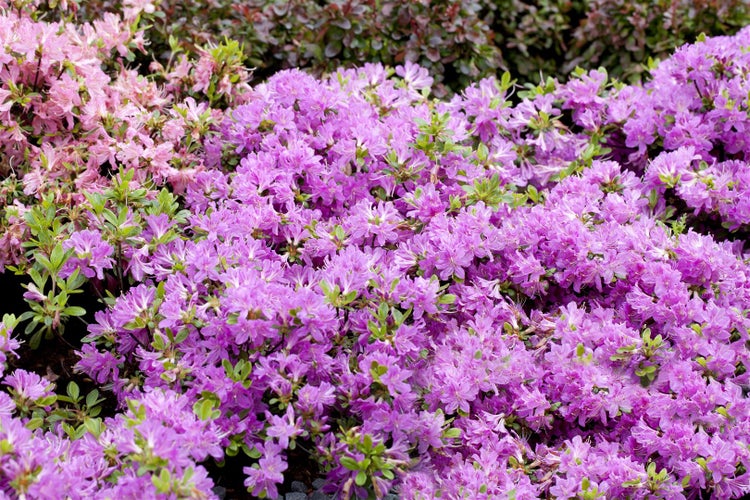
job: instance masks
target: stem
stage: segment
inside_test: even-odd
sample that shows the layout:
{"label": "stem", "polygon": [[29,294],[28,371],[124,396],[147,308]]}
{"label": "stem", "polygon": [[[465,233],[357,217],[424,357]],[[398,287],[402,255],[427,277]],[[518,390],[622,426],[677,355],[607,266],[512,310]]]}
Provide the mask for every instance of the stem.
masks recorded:
{"label": "stem", "polygon": [[57,79],[59,80],[65,71],[65,66],[64,62],[61,61],[60,64],[60,70],[56,78]]}
{"label": "stem", "polygon": [[118,240],[116,248],[116,256],[117,266],[115,267],[116,275],[118,281],[118,285],[120,290],[120,294],[124,294],[124,288],[122,268],[122,246],[121,241]]}
{"label": "stem", "polygon": [[65,344],[72,349],[77,349],[77,348],[64,338],[62,334],[60,334],[58,330],[55,330],[55,334],[57,338]]}
{"label": "stem", "polygon": [[37,66],[34,80],[33,89],[34,92],[37,92],[38,88],[37,90],[38,81],[41,65],[43,50],[41,46],[41,44],[38,49],[37,62]]}

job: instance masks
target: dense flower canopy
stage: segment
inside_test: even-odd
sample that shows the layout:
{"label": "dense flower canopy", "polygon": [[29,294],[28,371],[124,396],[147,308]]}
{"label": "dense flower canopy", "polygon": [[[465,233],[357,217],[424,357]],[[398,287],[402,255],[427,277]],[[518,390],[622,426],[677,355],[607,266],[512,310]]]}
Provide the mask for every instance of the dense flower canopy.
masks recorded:
{"label": "dense flower canopy", "polygon": [[[141,43],[133,25],[139,6],[98,26],[46,23],[10,9],[0,13],[1,61],[0,111],[4,214],[0,264],[30,276],[25,296],[32,310],[20,317],[5,315],[0,333],[0,491],[30,498],[215,497],[209,464],[241,455],[245,485],[253,496],[275,498],[284,485],[292,456],[303,452],[330,492],[344,498],[381,498],[391,491],[403,498],[694,498],[702,492],[715,498],[738,498],[750,492],[750,317],[750,268],[747,255],[750,63],[750,29],[685,46],[655,68],[647,85],[629,86],[610,81],[605,71],[578,72],[567,84],[551,79],[523,90],[507,76],[479,81],[449,100],[430,99],[431,75],[416,64],[341,69],[321,80],[298,70],[282,71],[251,88],[243,75],[231,82],[221,62],[233,45],[162,70],[160,85],[124,67],[106,70],[101,63],[114,51],[123,57]],[[103,298],[80,348],[76,370],[100,387],[83,397],[75,383],[56,393],[54,380],[10,363],[20,348],[19,320],[28,320],[32,343],[46,342],[68,318],[86,315],[67,299],[86,287]],[[116,400],[109,415],[95,409],[107,393]],[[13,162],[27,162],[27,171],[16,176]]]}

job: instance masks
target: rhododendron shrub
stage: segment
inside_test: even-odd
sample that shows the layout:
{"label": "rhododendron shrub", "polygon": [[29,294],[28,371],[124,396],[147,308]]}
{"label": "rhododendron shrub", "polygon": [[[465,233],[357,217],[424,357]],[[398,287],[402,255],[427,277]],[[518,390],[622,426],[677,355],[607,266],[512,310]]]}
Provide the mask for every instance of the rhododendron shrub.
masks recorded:
{"label": "rhododendron shrub", "polygon": [[[230,42],[153,67],[148,78],[126,69],[128,44],[139,37],[135,20],[151,4],[130,2],[123,18],[111,18],[123,36],[124,52],[96,40],[100,32],[64,19],[48,24],[20,8],[2,14],[7,26],[64,38],[69,53],[49,55],[7,35],[6,119],[4,187],[3,265],[29,277],[24,295],[29,311],[3,315],[0,331],[0,489],[8,496],[210,498],[219,496],[217,464],[232,464],[251,496],[277,498],[297,467],[324,480],[326,491],[342,498],[382,498],[391,491],[404,498],[650,498],[738,498],[750,492],[749,286],[742,194],[746,154],[741,132],[745,118],[750,30],[685,47],[653,71],[653,82],[642,87],[609,82],[605,71],[579,72],[565,85],[553,79],[520,90],[509,76],[477,82],[446,102],[427,98],[434,83],[427,70],[413,64],[342,69],[322,80],[292,69],[251,87],[226,68],[240,67],[240,46]],[[85,338],[66,337],[77,353],[76,373],[63,378],[34,364],[26,345],[62,344],[63,327],[77,318],[90,319]],[[99,295],[98,310],[73,303],[73,295]],[[69,109],[52,97],[69,83]]]}
{"label": "rhododendron shrub", "polygon": [[747,232],[748,217],[746,196],[747,188],[747,162],[750,157],[750,147],[747,142],[748,112],[747,94],[750,84],[748,73],[747,28],[737,36],[709,38],[677,49],[674,55],[653,70],[651,81],[642,87],[630,86],[611,90],[610,99],[603,99],[600,94],[607,84],[606,73],[594,72],[577,83],[568,86],[563,107],[571,110],[574,124],[591,137],[601,136],[623,166],[643,175],[644,184],[649,190],[650,203],[658,215],[674,219],[684,216],[693,227],[723,239],[738,239]]}
{"label": "rhododendron shrub", "polygon": [[[125,65],[144,49],[143,31],[138,28],[139,9],[106,14],[88,24],[76,24],[64,19],[53,22],[40,21],[32,5],[25,4],[15,10],[6,5],[0,14],[2,54],[0,97],[0,174],[2,214],[0,244],[0,266],[30,277],[25,296],[32,310],[20,317],[31,321],[26,331],[33,334],[30,345],[37,347],[42,337],[61,335],[70,319],[87,314],[72,298],[82,292],[85,280],[107,281],[103,271],[111,268],[121,288],[128,285],[126,274],[139,279],[139,259],[149,251],[139,237],[146,215],[155,216],[172,202],[158,194],[163,187],[180,194],[198,171],[217,165],[222,151],[216,140],[225,105],[241,103],[247,88],[248,70],[238,68],[238,45],[227,42],[194,58],[183,57],[157,69],[148,79]],[[115,212],[101,199],[88,215],[85,208],[90,205],[86,193],[102,192],[113,186],[113,178],[119,186],[107,203],[120,203]],[[148,202],[150,214],[139,213],[133,202]],[[72,235],[77,230],[89,231]]]}
{"label": "rhododendron shrub", "polygon": [[[108,13],[88,24],[79,25],[63,21],[49,23],[35,20],[28,11],[6,7],[0,14],[2,57],[0,69],[3,84],[0,88],[0,171],[2,178],[3,233],[0,242],[0,266],[23,263],[21,243],[27,235],[23,215],[41,198],[50,194],[55,202],[67,208],[83,203],[85,191],[99,191],[109,186],[111,175],[132,168],[137,182],[157,188],[168,185],[179,193],[195,173],[216,162],[216,155],[205,154],[211,147],[212,129],[222,118],[220,107],[240,102],[247,87],[248,71],[238,71],[235,52],[240,48],[233,44],[222,45],[194,60],[175,57],[175,64],[158,68],[152,79],[124,66],[136,51],[144,50],[143,32],[136,29],[139,11],[118,14]],[[164,86],[157,85],[154,80],[163,80]]]}
{"label": "rhododendron shrub", "polygon": [[[507,101],[510,82],[485,81],[446,103],[426,100],[420,92],[430,81],[419,68],[406,65],[395,80],[380,66],[341,71],[323,83],[298,72],[283,72],[253,89],[246,104],[232,110],[222,132],[240,160],[231,172],[202,172],[186,191],[191,241],[175,240],[153,261],[180,260],[180,266],[160,265],[98,318],[78,368],[112,385],[121,401],[156,388],[180,392],[223,431],[223,447],[248,454],[245,484],[254,495],[277,495],[294,449],[307,450],[332,491],[343,496],[382,496],[391,489],[406,497],[505,495],[514,490],[517,497],[594,495],[680,498],[701,490],[730,498],[747,491],[747,329],[748,273],[741,247],[672,223],[652,201],[654,191],[643,175],[601,157],[603,140],[586,121],[582,88],[593,88],[590,100],[617,107],[631,105],[626,88],[607,89],[597,72],[563,86],[530,89],[518,106]],[[572,109],[570,128],[560,108]]]}

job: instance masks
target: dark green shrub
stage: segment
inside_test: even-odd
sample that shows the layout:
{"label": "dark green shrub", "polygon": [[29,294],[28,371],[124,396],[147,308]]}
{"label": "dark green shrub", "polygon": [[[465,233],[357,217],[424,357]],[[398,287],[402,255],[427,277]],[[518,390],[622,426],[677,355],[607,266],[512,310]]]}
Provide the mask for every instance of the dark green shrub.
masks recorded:
{"label": "dark green shrub", "polygon": [[165,62],[171,55],[170,35],[187,54],[232,38],[243,45],[246,65],[255,68],[255,80],[262,79],[280,69],[294,67],[307,68],[318,74],[340,67],[375,62],[393,66],[408,60],[428,68],[437,83],[432,89],[437,95],[464,88],[468,83],[502,70],[536,80],[539,74],[566,76],[577,66],[592,68],[604,66],[612,76],[637,80],[647,60],[665,56],[674,46],[693,41],[700,32],[709,35],[730,34],[750,22],[750,9],[745,0],[449,0],[248,0],[152,1],[91,0],[80,3],[78,17],[93,18],[108,10],[122,10],[123,6],[147,5],[139,22],[149,25],[150,57]]}
{"label": "dark green shrub", "polygon": [[589,69],[604,66],[611,76],[627,79],[638,79],[648,59],[664,58],[675,47],[694,40],[701,33],[708,35],[731,34],[750,22],[750,7],[745,0],[544,0],[538,1],[502,0],[497,3],[492,27],[496,34],[496,43],[503,48],[503,54],[510,71],[522,76],[536,76],[540,71],[546,75],[568,75],[577,65]]}
{"label": "dark green shrub", "polygon": [[503,53],[508,68],[512,73],[526,77],[539,75],[540,71],[544,76],[559,75],[572,50],[571,41],[573,31],[585,14],[587,1],[544,0],[532,2],[520,0],[501,0],[496,2],[492,27],[496,35],[496,43],[503,47]]}
{"label": "dark green shrub", "polygon": [[[314,2],[303,0],[251,0],[239,2],[228,0],[208,0],[189,2],[165,0],[153,2],[156,10],[149,13],[145,11],[141,22],[149,24],[150,53],[152,57],[163,62],[170,57],[170,36],[187,52],[218,43],[227,38],[236,40],[243,44],[248,66],[255,68],[256,79],[260,79],[281,69],[295,67],[308,68],[319,74],[342,66],[356,66],[370,61],[393,66],[408,60],[428,68],[438,84],[434,90],[439,94],[444,92],[443,81],[455,90],[504,67],[500,50],[494,42],[494,33],[490,30],[491,6],[479,0],[406,1],[402,0],[330,0]],[[95,17],[108,10],[119,11],[124,3],[116,0],[91,0],[80,4],[79,17]]]}
{"label": "dark green shrub", "polygon": [[601,65],[611,69],[610,74],[623,77],[638,77],[644,69],[643,63],[650,58],[664,58],[677,46],[694,41],[702,33],[709,35],[731,34],[750,22],[750,5],[744,0],[590,0],[586,17],[573,33],[572,49],[562,70],[568,72],[577,65],[586,65],[590,67]]}

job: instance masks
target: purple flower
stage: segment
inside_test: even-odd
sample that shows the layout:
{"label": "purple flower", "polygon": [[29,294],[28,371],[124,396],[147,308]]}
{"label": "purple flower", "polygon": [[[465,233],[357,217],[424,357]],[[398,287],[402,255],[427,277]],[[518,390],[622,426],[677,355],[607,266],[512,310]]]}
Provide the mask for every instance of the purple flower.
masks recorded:
{"label": "purple flower", "polygon": [[266,419],[269,424],[266,429],[266,433],[270,437],[276,438],[278,443],[281,448],[285,449],[289,447],[289,442],[302,434],[303,430],[300,428],[303,420],[299,417],[296,417],[292,405],[288,405],[284,416],[276,416],[266,411]]}
{"label": "purple flower", "polygon": [[63,248],[73,250],[73,255],[66,263],[61,273],[64,276],[70,275],[75,268],[79,268],[82,274],[88,278],[92,278],[96,276],[100,280],[104,278],[103,271],[113,267],[114,261],[111,257],[114,251],[113,247],[102,239],[102,234],[98,231],[85,229],[73,233],[68,240],[63,241]]}
{"label": "purple flower", "polygon": [[396,73],[399,77],[403,78],[409,89],[420,91],[424,89],[428,89],[432,86],[433,80],[426,69],[408,60],[404,65],[400,65],[396,67]]}
{"label": "purple flower", "polygon": [[23,293],[23,298],[28,301],[43,302],[48,299],[37,287],[34,283],[30,283],[26,285],[25,284],[27,291]]}
{"label": "purple flower", "polygon": [[244,482],[245,486],[250,489],[253,495],[257,496],[264,492],[266,497],[276,498],[278,494],[277,485],[283,483],[284,479],[283,472],[289,467],[281,454],[282,447],[269,442],[259,448],[262,454],[257,466],[251,467],[246,467],[242,470],[247,476]]}
{"label": "purple flower", "polygon": [[34,372],[29,372],[22,369],[16,369],[13,373],[6,376],[3,380],[4,384],[10,387],[12,393],[18,402],[33,402],[46,396],[50,395],[54,385]]}

